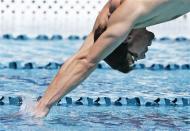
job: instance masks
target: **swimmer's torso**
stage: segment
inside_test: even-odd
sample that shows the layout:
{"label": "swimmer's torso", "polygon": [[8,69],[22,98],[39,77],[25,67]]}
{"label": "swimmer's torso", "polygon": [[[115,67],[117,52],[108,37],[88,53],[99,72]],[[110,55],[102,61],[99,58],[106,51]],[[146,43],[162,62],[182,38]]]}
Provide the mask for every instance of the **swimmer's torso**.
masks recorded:
{"label": "swimmer's torso", "polygon": [[[190,11],[190,0],[165,0],[167,1],[163,4],[162,4],[155,9],[153,10],[147,15],[139,18],[136,23],[134,27],[135,28],[141,28],[146,27],[160,23],[174,19],[187,13]],[[121,4],[125,1],[127,1],[127,0],[111,0],[112,6],[115,4],[115,6],[119,7],[118,2]]]}

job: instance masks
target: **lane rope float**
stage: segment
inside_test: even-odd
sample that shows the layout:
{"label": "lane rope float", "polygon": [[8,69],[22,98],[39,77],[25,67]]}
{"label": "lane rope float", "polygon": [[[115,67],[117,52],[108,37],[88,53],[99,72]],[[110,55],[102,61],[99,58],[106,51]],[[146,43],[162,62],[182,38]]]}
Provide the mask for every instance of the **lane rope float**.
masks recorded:
{"label": "lane rope float", "polygon": [[[142,106],[149,107],[159,107],[166,106],[177,107],[190,106],[190,98],[176,98],[172,99],[164,98],[158,98],[154,100],[146,100],[141,97],[128,98],[126,97],[119,97],[119,98],[114,100],[108,97],[99,97],[95,98],[85,97],[80,97],[79,99],[75,100],[73,98],[69,97],[65,97],[60,100],[60,101],[56,103],[56,106],[71,106],[69,105],[78,106],[134,106],[138,107]],[[0,106],[7,105],[21,106],[23,102],[24,98],[20,96],[0,96]],[[37,99],[36,97],[36,101],[38,101],[42,98],[41,97],[40,95]]]}

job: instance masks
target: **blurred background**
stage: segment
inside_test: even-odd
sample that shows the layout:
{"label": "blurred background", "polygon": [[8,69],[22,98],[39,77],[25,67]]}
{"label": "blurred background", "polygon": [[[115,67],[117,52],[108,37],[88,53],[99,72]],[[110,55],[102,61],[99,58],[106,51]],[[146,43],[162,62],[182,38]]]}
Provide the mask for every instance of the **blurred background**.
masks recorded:
{"label": "blurred background", "polygon": [[[22,34],[26,34],[30,36],[35,36],[40,34],[44,34],[49,35],[58,34],[62,35],[66,37],[73,34],[81,36],[87,35],[92,28],[96,17],[98,13],[102,8],[107,1],[108,0],[0,0],[0,34],[11,34],[15,35]],[[188,34],[190,34],[190,15],[186,15],[176,20],[163,24],[154,26],[149,28],[155,33],[158,38],[166,36],[172,37],[181,36],[188,37]]]}

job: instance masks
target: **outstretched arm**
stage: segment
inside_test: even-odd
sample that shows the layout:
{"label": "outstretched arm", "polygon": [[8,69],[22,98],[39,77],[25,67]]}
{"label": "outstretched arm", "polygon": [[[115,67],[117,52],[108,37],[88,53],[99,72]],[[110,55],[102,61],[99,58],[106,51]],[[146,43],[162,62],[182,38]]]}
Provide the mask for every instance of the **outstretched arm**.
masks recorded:
{"label": "outstretched arm", "polygon": [[132,28],[136,21],[144,12],[144,8],[143,4],[141,4],[140,0],[137,1],[139,2],[135,2],[132,0],[127,0],[127,2],[125,2],[114,12],[110,18],[107,29],[100,37],[93,46],[89,47],[84,50],[80,54],[73,58],[72,62],[68,64],[69,65],[65,68],[64,72],[59,72],[56,77],[54,81],[52,82],[42,98],[37,105],[34,114],[37,117],[42,117],[46,115],[53,104],[55,103],[72,90],[90,75],[93,70],[95,70],[96,67],[99,61],[103,59],[108,55],[116,48],[117,48],[126,37]]}
{"label": "outstretched arm", "polygon": [[46,92],[45,93],[46,95],[38,102],[34,112],[34,115],[38,117],[42,117],[46,115],[48,113],[49,109],[50,108],[46,108],[46,106],[44,100],[43,100],[45,96],[51,94],[50,90],[54,87],[57,87],[57,83],[62,81],[63,78],[60,76],[63,76],[63,74],[67,74],[66,73],[72,64],[73,63],[75,63],[76,59],[77,59],[82,56],[83,56],[87,53],[89,49],[94,43],[94,34],[95,30],[99,27],[103,28],[107,25],[109,13],[109,9],[110,3],[109,1],[103,8],[97,17],[94,25],[92,30],[89,34],[84,42],[80,48],[75,54],[65,61],[61,68],[58,72],[51,84],[49,86]]}
{"label": "outstretched arm", "polygon": [[94,39],[95,31],[98,29],[105,29],[108,23],[108,20],[111,14],[115,9],[115,7],[119,5],[120,1],[118,0],[109,0],[102,9],[98,16],[97,17],[94,25],[92,30],[89,34],[84,42],[80,48],[75,54],[65,61],[64,65],[61,68],[59,72],[64,72],[65,70],[76,57],[84,52],[85,52],[85,50],[91,47],[94,43]]}
{"label": "outstretched arm", "polygon": [[[60,72],[64,72],[66,69],[73,61],[77,56],[82,54],[84,52],[94,44],[94,37],[95,31],[98,27],[102,28],[106,28],[105,27],[107,24],[108,20],[108,16],[110,15],[109,11],[110,3],[111,5],[110,1],[108,1],[103,8],[97,17],[94,25],[92,30],[89,34],[84,42],[80,48],[75,54],[65,61],[64,65],[63,65],[59,71]],[[54,80],[55,82],[55,79]]]}

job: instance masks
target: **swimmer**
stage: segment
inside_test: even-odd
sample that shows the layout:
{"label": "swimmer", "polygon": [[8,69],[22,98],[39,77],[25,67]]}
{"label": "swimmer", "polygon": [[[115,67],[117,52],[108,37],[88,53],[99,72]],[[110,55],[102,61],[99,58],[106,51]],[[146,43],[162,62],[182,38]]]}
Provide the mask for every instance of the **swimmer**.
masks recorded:
{"label": "swimmer", "polygon": [[[125,52],[120,55],[126,55],[126,63],[122,57],[121,61],[125,63],[121,67],[117,67],[117,61],[114,68],[120,71],[125,72],[130,71],[130,66],[134,60],[143,58],[148,46],[150,45],[153,34],[145,30],[145,28],[154,25],[168,21],[172,20],[189,12],[190,12],[190,0],[110,0],[105,6],[100,14],[97,19],[94,27],[92,32],[88,36],[82,47],[70,58],[66,62],[61,68],[56,76],[52,82],[49,86],[44,95],[34,108],[33,115],[36,117],[43,117],[47,115],[53,105],[63,97],[75,88],[89,76],[96,68],[99,62],[104,59],[109,65],[114,66],[112,59],[106,60],[106,58],[119,48],[123,44]],[[130,41],[130,37],[134,37],[135,38]],[[144,39],[143,34],[147,36]],[[119,53],[116,57],[120,57]],[[138,34],[137,36],[134,34]],[[117,51],[120,53],[121,51]]]}
{"label": "swimmer", "polygon": [[[109,55],[104,59],[105,62],[112,67],[112,68],[124,73],[127,73],[132,70],[132,66],[134,62],[134,61],[145,58],[145,54],[148,50],[148,46],[150,46],[153,39],[154,39],[154,35],[152,32],[148,31],[144,28],[139,28],[141,29],[133,29],[119,47],[118,47]],[[109,19],[112,13],[118,8],[121,3],[121,1],[119,0],[112,0],[107,3],[100,13],[97,18],[92,32],[94,32],[94,42],[99,38],[102,33],[106,30]]]}

